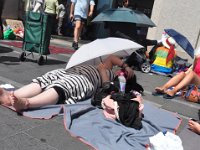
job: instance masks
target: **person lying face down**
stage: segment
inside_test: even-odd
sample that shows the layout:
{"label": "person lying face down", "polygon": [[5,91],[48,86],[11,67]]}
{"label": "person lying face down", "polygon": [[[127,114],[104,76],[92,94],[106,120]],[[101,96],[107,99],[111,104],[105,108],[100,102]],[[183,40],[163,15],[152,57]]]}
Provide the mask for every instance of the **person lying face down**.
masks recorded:
{"label": "person lying face down", "polygon": [[71,68],[67,69],[62,68],[50,71],[39,77],[33,79],[31,83],[20,88],[12,92],[9,92],[0,87],[0,104],[6,105],[8,106],[12,106],[19,112],[25,109],[32,108],[36,108],[48,105],[59,104],[74,104],[79,101],[92,97],[96,92],[98,88],[100,88],[105,81],[111,81],[114,79],[115,75],[112,70],[112,66],[117,66],[122,67],[126,70],[128,78],[133,76],[134,74],[133,70],[125,64],[119,57],[113,55],[109,55],[100,65],[95,66],[89,65],[85,65],[75,66]]}

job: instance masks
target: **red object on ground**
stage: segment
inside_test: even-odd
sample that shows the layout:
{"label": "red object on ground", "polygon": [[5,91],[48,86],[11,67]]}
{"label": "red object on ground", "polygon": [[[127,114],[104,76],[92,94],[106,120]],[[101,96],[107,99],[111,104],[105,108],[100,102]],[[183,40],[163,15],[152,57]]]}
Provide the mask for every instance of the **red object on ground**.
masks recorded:
{"label": "red object on ground", "polygon": [[[69,49],[56,46],[49,46],[50,55],[51,54],[57,54],[61,53],[68,54],[73,54],[74,52],[74,50]],[[22,48],[22,44],[24,44],[20,41],[10,41],[12,42],[8,41],[10,42],[5,41],[1,41],[0,43],[3,44],[19,48]]]}

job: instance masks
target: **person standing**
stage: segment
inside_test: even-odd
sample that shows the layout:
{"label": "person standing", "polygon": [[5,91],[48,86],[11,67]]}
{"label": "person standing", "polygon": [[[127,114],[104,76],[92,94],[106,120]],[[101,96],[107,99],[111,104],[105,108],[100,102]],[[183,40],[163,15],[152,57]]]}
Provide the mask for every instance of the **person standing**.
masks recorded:
{"label": "person standing", "polygon": [[58,13],[57,17],[58,21],[57,34],[59,35],[63,35],[62,32],[63,34],[62,30],[64,18],[65,18],[66,10],[65,5],[66,7],[66,2],[63,1],[65,0],[58,0],[59,5],[58,8]]}
{"label": "person standing", "polygon": [[75,21],[74,36],[74,40],[72,44],[72,46],[76,51],[78,48],[78,44],[79,38],[80,36],[84,25],[87,21],[87,17],[91,17],[93,14],[95,4],[94,0],[71,0],[70,15],[70,19]]}
{"label": "person standing", "polygon": [[52,25],[52,29],[51,33],[54,34],[56,34],[56,27],[57,23],[56,20],[58,12],[58,7],[59,3],[58,5],[58,0],[45,0],[44,3],[44,12],[49,15],[50,20],[49,18],[50,23],[48,24]]}

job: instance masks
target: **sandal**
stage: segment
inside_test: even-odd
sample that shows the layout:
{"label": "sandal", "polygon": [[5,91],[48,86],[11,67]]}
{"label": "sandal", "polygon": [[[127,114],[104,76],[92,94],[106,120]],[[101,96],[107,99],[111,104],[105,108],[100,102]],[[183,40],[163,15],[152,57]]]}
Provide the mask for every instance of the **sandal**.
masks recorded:
{"label": "sandal", "polygon": [[166,94],[163,95],[163,98],[168,99],[172,99],[176,97],[176,95],[174,95],[172,96],[166,93]]}
{"label": "sandal", "polygon": [[165,94],[165,93],[157,91],[155,91],[151,93],[153,94],[151,95],[156,96],[160,96],[164,94]]}

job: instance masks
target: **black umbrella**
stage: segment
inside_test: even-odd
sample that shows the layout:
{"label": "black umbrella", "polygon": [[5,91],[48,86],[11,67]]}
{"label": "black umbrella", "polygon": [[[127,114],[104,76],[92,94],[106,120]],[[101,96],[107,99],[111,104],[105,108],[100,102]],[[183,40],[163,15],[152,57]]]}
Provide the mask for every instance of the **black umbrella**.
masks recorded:
{"label": "black umbrella", "polygon": [[152,22],[150,18],[145,15],[145,14],[141,12],[136,10],[132,10],[127,8],[111,8],[102,12],[93,19],[92,22],[121,22],[130,23],[134,23],[138,26],[145,27],[155,27],[156,25]]}

